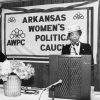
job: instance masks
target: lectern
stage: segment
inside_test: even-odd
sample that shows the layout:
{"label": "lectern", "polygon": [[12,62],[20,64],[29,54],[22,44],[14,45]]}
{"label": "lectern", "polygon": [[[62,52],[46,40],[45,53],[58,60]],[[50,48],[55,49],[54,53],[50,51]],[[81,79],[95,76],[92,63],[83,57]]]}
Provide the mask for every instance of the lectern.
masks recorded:
{"label": "lectern", "polygon": [[[91,55],[78,55],[74,56],[68,55],[50,55],[49,58],[49,65],[50,63],[49,70],[49,84],[52,84],[56,82],[60,79],[62,79],[62,84],[59,86],[55,87],[55,98],[73,99],[84,100],[88,100],[90,99],[90,95],[91,79]],[[52,89],[50,89],[49,92],[49,96],[52,97]]]}

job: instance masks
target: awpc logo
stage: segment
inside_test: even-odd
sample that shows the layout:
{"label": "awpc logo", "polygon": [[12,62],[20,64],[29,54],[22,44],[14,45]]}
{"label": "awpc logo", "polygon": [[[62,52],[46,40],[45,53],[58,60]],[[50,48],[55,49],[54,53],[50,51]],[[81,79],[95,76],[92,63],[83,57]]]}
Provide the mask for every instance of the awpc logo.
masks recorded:
{"label": "awpc logo", "polygon": [[20,31],[17,27],[15,30],[13,30],[9,36],[10,38],[10,40],[8,40],[7,45],[8,47],[8,45],[12,46],[25,45],[25,38],[24,40],[25,36],[25,34],[21,29]]}
{"label": "awpc logo", "polygon": [[9,17],[8,19],[8,23],[15,23],[16,21],[15,17]]}
{"label": "awpc logo", "polygon": [[83,13],[82,15],[79,11],[78,13],[75,14],[73,18],[75,20],[84,19]]}
{"label": "awpc logo", "polygon": [[23,31],[18,29],[17,27],[16,29],[11,32],[10,37],[12,39],[16,38],[14,39],[19,38],[24,38],[25,37],[25,33],[23,33]]}

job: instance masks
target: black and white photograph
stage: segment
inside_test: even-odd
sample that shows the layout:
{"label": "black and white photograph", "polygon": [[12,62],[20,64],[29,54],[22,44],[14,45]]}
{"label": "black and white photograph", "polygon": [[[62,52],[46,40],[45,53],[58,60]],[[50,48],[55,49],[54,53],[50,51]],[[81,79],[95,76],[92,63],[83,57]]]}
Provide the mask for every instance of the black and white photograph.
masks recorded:
{"label": "black and white photograph", "polygon": [[100,11],[100,0],[0,0],[0,100],[100,100]]}

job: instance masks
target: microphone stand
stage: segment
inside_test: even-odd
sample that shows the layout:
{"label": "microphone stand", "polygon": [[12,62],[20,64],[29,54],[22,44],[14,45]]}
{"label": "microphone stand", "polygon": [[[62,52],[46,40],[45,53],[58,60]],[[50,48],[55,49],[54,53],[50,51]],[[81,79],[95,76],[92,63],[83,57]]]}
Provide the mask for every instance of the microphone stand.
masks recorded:
{"label": "microphone stand", "polygon": [[52,92],[52,100],[54,100],[55,94],[55,86],[54,86],[51,88]]}
{"label": "microphone stand", "polygon": [[[60,79],[59,81],[49,86],[42,91],[45,91],[47,89],[51,89],[52,93],[52,100],[54,100],[55,92],[55,88],[57,85],[58,87],[60,83],[60,86],[62,84],[62,80]],[[39,100],[40,100],[40,99],[39,98]]]}

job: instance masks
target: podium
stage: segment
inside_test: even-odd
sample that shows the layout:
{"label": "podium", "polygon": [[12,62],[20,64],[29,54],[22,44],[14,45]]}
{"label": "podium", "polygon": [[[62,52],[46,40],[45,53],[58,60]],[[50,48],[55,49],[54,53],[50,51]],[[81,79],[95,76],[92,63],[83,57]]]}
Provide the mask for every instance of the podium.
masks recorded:
{"label": "podium", "polygon": [[[49,70],[49,85],[50,85],[56,82],[60,79],[62,80],[62,84],[59,86],[55,87],[54,97],[57,98],[72,99],[85,100],[89,100],[90,98],[91,79],[91,55],[77,55],[73,56],[69,55],[50,55],[49,58],[49,65],[50,63]],[[49,97],[52,97],[53,96],[53,92],[52,89],[49,89]]]}

